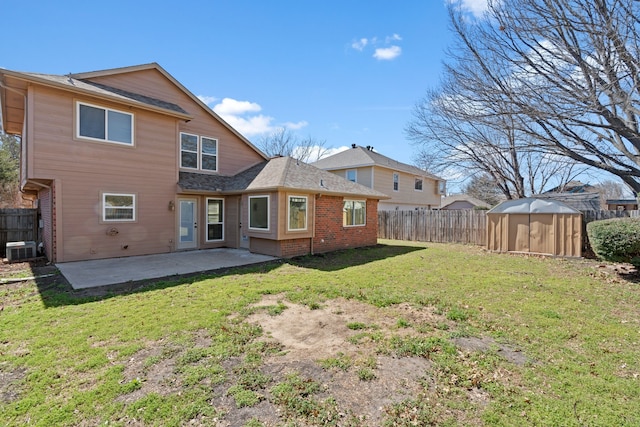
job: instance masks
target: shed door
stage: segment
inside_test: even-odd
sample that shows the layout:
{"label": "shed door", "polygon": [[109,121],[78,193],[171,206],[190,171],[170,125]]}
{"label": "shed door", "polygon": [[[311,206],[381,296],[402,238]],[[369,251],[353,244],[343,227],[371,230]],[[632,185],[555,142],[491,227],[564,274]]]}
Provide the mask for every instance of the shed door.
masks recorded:
{"label": "shed door", "polygon": [[555,255],[555,247],[554,214],[531,214],[530,233],[530,252],[534,253]]}
{"label": "shed door", "polygon": [[513,252],[529,252],[529,239],[530,235],[529,220],[530,214],[508,214],[509,228],[508,232],[509,238],[508,247],[508,251]]}

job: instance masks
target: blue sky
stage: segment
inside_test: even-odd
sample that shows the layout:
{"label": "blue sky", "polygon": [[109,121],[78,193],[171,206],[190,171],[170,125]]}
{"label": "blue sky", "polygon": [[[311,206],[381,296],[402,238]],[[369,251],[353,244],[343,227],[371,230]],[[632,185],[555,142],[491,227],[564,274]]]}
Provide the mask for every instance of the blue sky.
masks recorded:
{"label": "blue sky", "polygon": [[354,144],[374,146],[376,151],[406,163],[411,163],[414,150],[402,131],[411,117],[412,108],[428,89],[438,84],[444,52],[450,40],[445,3],[453,1],[478,13],[485,7],[486,0],[339,1],[223,0],[171,2],[114,0],[109,2],[65,1],[5,1],[2,6],[2,16],[13,18],[15,25],[5,31],[5,41],[0,46],[0,67],[14,70],[58,74],[85,72],[154,62],[158,63],[254,143],[276,128],[286,126],[298,135],[326,141],[326,147],[339,148]]}

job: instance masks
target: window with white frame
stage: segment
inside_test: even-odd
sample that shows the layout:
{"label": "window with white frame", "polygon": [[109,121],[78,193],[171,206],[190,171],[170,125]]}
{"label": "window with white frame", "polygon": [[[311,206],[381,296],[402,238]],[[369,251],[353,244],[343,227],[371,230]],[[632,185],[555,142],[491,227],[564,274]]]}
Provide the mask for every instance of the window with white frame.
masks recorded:
{"label": "window with white frame", "polygon": [[399,174],[397,173],[393,173],[393,191],[399,191]]}
{"label": "window with white frame", "polygon": [[180,135],[180,168],[196,169],[210,171],[217,171],[218,141],[217,139],[182,132]]}
{"label": "window with white frame", "polygon": [[366,224],[366,201],[362,200],[344,200],[343,207],[343,226],[362,226]]}
{"label": "window with white frame", "polygon": [[288,201],[289,201],[288,206],[288,230],[307,230],[307,196],[289,196]]}
{"label": "window with white frame", "polygon": [[249,228],[257,230],[269,230],[269,195],[262,195],[260,196],[249,196]]}
{"label": "window with white frame", "polygon": [[353,182],[357,182],[357,170],[353,169],[351,170],[347,170],[346,173],[346,179]]}
{"label": "window with white frame", "polygon": [[134,136],[133,128],[134,116],[130,113],[79,102],[77,104],[76,133],[76,137],[133,146]]}
{"label": "window with white frame", "polygon": [[417,191],[422,191],[423,189],[423,179],[421,178],[417,178],[416,176],[415,180],[414,189]]}
{"label": "window with white frame", "polygon": [[102,193],[103,221],[112,222],[135,221],[136,215],[135,194],[110,193]]}
{"label": "window with white frame", "polygon": [[219,241],[224,240],[224,221],[223,210],[224,206],[223,199],[217,199],[207,198],[207,210],[206,214],[207,222],[207,235],[206,237],[207,241]]}

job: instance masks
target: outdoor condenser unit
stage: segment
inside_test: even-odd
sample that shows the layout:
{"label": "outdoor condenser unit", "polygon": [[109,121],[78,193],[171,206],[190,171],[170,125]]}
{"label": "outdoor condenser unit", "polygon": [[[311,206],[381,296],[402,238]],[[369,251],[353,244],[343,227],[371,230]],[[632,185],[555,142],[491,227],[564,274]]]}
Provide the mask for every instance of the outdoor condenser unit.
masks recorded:
{"label": "outdoor condenser unit", "polygon": [[33,241],[24,241],[20,242],[8,242],[6,245],[6,257],[9,262],[14,261],[32,258],[36,257],[36,243]]}

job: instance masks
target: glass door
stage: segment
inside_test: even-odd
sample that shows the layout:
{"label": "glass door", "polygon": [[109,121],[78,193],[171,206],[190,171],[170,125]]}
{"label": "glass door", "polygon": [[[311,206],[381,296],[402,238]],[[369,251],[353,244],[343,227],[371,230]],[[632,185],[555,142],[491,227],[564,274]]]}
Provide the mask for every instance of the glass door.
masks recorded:
{"label": "glass door", "polygon": [[179,208],[179,215],[178,240],[178,249],[196,249],[198,244],[197,227],[197,214],[198,210],[197,203],[197,199],[187,198],[178,200]]}

